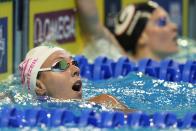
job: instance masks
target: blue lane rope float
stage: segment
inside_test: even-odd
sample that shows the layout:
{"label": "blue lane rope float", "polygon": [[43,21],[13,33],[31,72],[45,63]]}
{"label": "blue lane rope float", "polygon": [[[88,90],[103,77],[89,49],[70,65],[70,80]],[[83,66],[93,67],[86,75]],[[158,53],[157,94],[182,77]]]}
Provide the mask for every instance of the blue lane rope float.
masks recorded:
{"label": "blue lane rope float", "polygon": [[32,109],[27,109],[25,112],[25,120],[26,120],[24,124],[24,126],[28,126],[32,127],[36,126],[37,122],[37,115],[40,109],[39,108],[36,108]]}
{"label": "blue lane rope float", "polygon": [[163,80],[172,81],[179,82],[181,79],[181,74],[180,70],[179,65],[178,63],[170,59],[167,59],[160,61],[159,72],[159,76],[158,78]]}
{"label": "blue lane rope float", "polygon": [[92,80],[93,65],[88,63],[87,59],[83,56],[81,55],[77,55],[79,56],[74,57],[74,61],[75,59],[78,63],[79,69],[80,67],[80,72],[81,76],[82,76],[88,79]]}
{"label": "blue lane rope float", "polygon": [[196,113],[187,113],[184,117],[183,119],[179,120],[178,125],[179,128],[196,128]]}
{"label": "blue lane rope float", "polygon": [[117,111],[111,112],[108,111],[96,112],[92,110],[87,110],[81,111],[81,113],[77,115],[71,111],[67,110],[63,108],[57,109],[47,109],[39,107],[30,108],[6,107],[2,107],[0,111],[0,128],[10,127],[14,128],[23,127],[40,127],[43,125],[47,127],[56,127],[61,126],[70,127],[68,126],[77,127],[81,127],[92,126],[100,128],[105,128],[128,127],[140,127],[163,128],[170,128],[168,127],[185,129],[186,128],[196,128],[196,113],[187,113],[183,118],[179,118],[173,113],[166,112],[150,114],[150,115],[144,112],[136,112],[125,114],[122,112]]}
{"label": "blue lane rope float", "polygon": [[138,65],[138,71],[143,72],[143,73],[148,75],[151,76],[156,77],[157,78],[159,74],[158,75],[159,69],[159,63],[151,59],[145,58],[143,59],[141,59],[138,63],[139,67]]}
{"label": "blue lane rope float", "polygon": [[141,127],[139,126],[144,127],[149,127],[150,125],[150,121],[149,116],[144,113],[140,112],[136,112],[128,114],[127,119],[127,125],[133,127]]}
{"label": "blue lane rope float", "polygon": [[147,58],[142,59],[136,63],[137,62],[130,61],[127,57],[123,57],[119,58],[116,62],[106,57],[101,56],[96,58],[94,62],[95,63],[88,63],[88,60],[83,56],[77,56],[74,58],[78,61],[81,72],[81,76],[86,78],[90,80],[104,80],[110,78],[115,78],[121,76],[125,76],[131,72],[142,72],[147,75],[163,80],[177,82],[183,81],[185,82],[189,82],[195,84],[196,82],[196,61],[192,60],[190,60],[185,63],[181,63],[181,64],[171,59],[165,59],[158,62],[151,59]]}
{"label": "blue lane rope float", "polygon": [[182,77],[182,81],[193,83],[196,83],[196,61],[190,60],[191,61],[187,61],[183,66]]}
{"label": "blue lane rope float", "polygon": [[112,63],[114,62],[106,57],[99,56],[101,57],[97,57],[94,62],[93,75],[93,80],[97,80],[111,78],[113,76],[112,73]]}
{"label": "blue lane rope float", "polygon": [[116,77],[121,76],[125,76],[129,73],[133,71],[136,71],[137,69],[135,63],[131,61],[126,57],[120,57],[122,58],[118,58],[120,59],[118,60],[113,68],[115,69],[113,69],[114,73],[113,72],[114,75],[112,76]]}

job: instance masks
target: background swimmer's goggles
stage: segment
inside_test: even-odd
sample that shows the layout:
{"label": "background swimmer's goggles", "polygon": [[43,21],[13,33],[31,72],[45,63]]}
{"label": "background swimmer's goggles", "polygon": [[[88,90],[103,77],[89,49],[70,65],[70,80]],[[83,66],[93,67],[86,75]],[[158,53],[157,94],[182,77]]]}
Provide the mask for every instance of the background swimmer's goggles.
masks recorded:
{"label": "background swimmer's goggles", "polygon": [[160,27],[163,27],[167,25],[170,21],[170,19],[166,17],[162,17],[157,20],[156,21],[156,25]]}
{"label": "background swimmer's goggles", "polygon": [[48,71],[58,72],[62,72],[66,70],[70,67],[71,64],[78,67],[78,65],[77,61],[75,61],[67,62],[67,61],[63,59],[57,62],[53,65],[51,66],[53,67],[47,68],[41,68],[39,71],[39,72]]}

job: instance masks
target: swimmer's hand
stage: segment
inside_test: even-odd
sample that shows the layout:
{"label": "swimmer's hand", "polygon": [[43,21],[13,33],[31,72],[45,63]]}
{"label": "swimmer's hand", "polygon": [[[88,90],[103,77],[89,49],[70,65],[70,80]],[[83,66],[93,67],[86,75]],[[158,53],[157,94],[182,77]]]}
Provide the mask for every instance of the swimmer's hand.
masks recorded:
{"label": "swimmer's hand", "polygon": [[136,110],[130,109],[122,103],[120,102],[114,97],[110,95],[106,94],[102,94],[97,96],[96,96],[89,99],[90,102],[94,102],[98,104],[101,104],[108,108],[112,108],[116,110],[123,111],[124,113],[133,112]]}

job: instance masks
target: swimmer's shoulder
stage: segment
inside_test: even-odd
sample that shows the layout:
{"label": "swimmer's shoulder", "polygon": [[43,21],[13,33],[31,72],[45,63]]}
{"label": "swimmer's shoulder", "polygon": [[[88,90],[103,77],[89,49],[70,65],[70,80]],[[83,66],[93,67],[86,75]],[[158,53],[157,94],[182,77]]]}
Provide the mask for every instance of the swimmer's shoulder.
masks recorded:
{"label": "swimmer's shoulder", "polygon": [[130,109],[118,100],[113,96],[108,94],[102,94],[97,96],[96,96],[89,99],[90,102],[94,102],[98,104],[101,104],[109,108],[113,108],[113,109],[125,112],[125,113],[137,111],[133,109]]}

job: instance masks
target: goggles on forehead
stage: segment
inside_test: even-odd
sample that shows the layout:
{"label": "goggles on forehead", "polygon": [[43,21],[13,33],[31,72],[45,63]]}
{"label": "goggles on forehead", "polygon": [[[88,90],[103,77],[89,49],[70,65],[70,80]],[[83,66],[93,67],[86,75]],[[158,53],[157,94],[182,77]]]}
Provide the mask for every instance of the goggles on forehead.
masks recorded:
{"label": "goggles on forehead", "polygon": [[49,71],[58,72],[62,72],[66,70],[71,66],[69,65],[73,65],[78,67],[78,65],[77,61],[75,61],[67,62],[67,61],[63,59],[53,64],[52,67],[46,68],[42,68],[38,71],[40,72]]}

